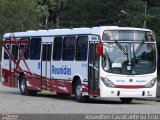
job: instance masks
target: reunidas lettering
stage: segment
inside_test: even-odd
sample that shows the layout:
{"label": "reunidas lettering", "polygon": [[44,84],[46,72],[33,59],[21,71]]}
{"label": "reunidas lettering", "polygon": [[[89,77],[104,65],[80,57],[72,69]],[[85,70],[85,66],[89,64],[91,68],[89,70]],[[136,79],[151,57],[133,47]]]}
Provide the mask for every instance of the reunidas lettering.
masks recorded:
{"label": "reunidas lettering", "polygon": [[54,66],[53,64],[52,66],[52,74],[58,74],[71,75],[71,68],[68,68],[67,65],[61,65],[63,66],[59,68]]}

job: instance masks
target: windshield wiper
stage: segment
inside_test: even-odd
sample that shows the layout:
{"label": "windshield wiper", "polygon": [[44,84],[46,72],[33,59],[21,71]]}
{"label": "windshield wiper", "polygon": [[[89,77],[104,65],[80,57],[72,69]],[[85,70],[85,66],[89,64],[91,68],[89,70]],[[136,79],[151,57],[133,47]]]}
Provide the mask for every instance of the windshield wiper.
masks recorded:
{"label": "windshield wiper", "polygon": [[[127,66],[131,67],[131,59],[130,58],[131,58],[131,53],[130,53],[130,58],[129,59],[128,48],[126,44],[126,49],[118,41],[115,41],[116,45],[120,48],[120,50],[122,50],[123,52],[127,56],[127,62],[128,62],[128,65]],[[130,71],[130,74],[131,74],[132,70],[131,70],[132,68],[131,69],[128,69]],[[130,51],[131,52],[131,51]]]}
{"label": "windshield wiper", "polygon": [[121,49],[119,50],[122,50],[125,55],[128,55],[128,52],[127,47],[125,50],[123,47],[116,39],[115,41],[116,45]]}
{"label": "windshield wiper", "polygon": [[144,44],[144,39],[137,48],[134,53],[136,56],[138,54]]}

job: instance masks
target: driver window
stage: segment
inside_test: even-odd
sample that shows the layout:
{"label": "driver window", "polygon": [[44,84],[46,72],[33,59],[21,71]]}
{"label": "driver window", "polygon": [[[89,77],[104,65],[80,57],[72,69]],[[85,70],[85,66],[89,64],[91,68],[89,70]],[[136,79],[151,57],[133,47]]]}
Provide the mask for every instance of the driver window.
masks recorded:
{"label": "driver window", "polygon": [[148,42],[154,41],[153,36],[154,35],[150,32],[146,32],[145,38],[146,36],[146,41],[150,41]]}
{"label": "driver window", "polygon": [[103,40],[113,40],[114,38],[113,37],[113,33],[110,31],[104,31],[104,33],[102,37]]}

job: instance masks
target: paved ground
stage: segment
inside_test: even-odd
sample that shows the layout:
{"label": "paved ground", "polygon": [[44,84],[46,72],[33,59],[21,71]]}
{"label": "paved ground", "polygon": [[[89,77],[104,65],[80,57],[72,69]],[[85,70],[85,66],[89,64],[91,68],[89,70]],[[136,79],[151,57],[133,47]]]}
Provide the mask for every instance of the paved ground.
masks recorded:
{"label": "paved ground", "polygon": [[35,97],[31,96],[22,96],[17,88],[8,88],[0,85],[0,113],[12,113],[19,114],[17,113],[29,114],[33,113],[40,114],[68,114],[95,114],[93,113],[101,114],[101,113],[105,114],[109,114],[114,113],[114,114],[118,113],[119,114],[123,113],[128,113],[137,114],[146,113],[150,114],[152,113],[157,114],[155,113],[160,114],[160,102],[153,101],[147,100],[135,100],[130,104],[122,104],[119,100],[107,99],[105,100],[93,99],[89,102],[91,103],[80,103],[76,102],[72,96],[68,97],[61,98],[54,94],[50,95],[46,94],[39,94],[39,95]]}

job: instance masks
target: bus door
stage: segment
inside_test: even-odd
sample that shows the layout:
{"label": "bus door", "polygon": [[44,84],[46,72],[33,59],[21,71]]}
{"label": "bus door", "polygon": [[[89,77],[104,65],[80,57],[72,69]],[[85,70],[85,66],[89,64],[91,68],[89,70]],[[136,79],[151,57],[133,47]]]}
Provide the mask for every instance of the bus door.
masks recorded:
{"label": "bus door", "polygon": [[52,46],[52,42],[42,42],[42,51],[41,66],[42,66],[41,69],[41,76],[42,76],[41,80],[42,82],[41,81],[42,85],[42,89],[46,89],[50,90],[51,86],[51,58]]}
{"label": "bus door", "polygon": [[89,42],[89,57],[88,72],[88,82],[89,94],[94,95],[99,95],[99,58],[96,51],[96,46],[98,43],[94,41],[93,42]]}

